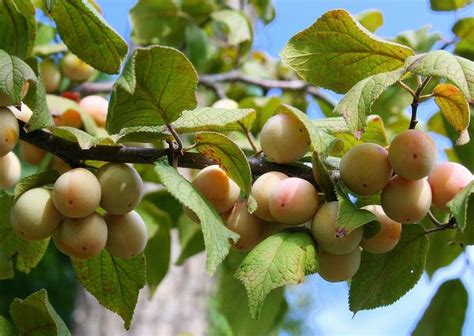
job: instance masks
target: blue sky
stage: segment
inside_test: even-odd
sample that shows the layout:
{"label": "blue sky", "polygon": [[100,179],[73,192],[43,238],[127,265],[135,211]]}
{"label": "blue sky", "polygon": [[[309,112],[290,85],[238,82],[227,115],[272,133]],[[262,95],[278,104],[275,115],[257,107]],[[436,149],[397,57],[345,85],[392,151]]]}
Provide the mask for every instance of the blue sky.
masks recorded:
{"label": "blue sky", "polygon": [[[347,305],[348,292],[347,283],[329,284],[316,275],[307,278],[305,284],[288,288],[288,297],[295,316],[303,319],[308,334],[329,335],[381,335],[385,336],[406,335],[410,333],[439,284],[462,273],[462,279],[470,294],[469,310],[466,315],[466,321],[463,332],[464,335],[474,335],[474,270],[463,271],[464,260],[460,258],[450,266],[436,273],[431,280],[425,275],[407,295],[391,306],[358,313],[354,318]],[[277,17],[270,25],[257,29],[255,47],[266,51],[276,57],[280,50],[292,35],[312,24],[321,14],[330,9],[343,8],[354,14],[369,9],[380,9],[384,14],[384,24],[377,33],[380,37],[392,37],[401,31],[417,29],[425,25],[431,25],[433,31],[439,31],[447,39],[451,38],[451,26],[457,17],[474,15],[474,6],[458,13],[444,12],[434,12],[430,10],[428,0],[387,0],[381,1],[361,0],[276,0]],[[127,17],[128,11],[136,1],[129,0],[97,0],[104,12],[105,17],[127,40],[130,33]],[[422,106],[421,116],[426,118],[432,113],[434,106]],[[299,303],[304,298],[310,305],[305,309],[298,309]],[[470,249],[470,258],[474,263],[474,249]]]}

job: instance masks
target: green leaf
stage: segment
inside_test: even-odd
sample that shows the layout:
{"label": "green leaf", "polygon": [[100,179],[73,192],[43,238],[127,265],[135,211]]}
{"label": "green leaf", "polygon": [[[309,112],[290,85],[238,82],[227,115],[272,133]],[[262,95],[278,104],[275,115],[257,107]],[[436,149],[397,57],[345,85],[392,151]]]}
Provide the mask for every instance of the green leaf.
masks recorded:
{"label": "green leaf", "polygon": [[119,133],[121,129],[126,127],[159,126],[171,123],[179,118],[184,110],[193,109],[196,105],[196,98],[195,93],[198,81],[198,76],[192,64],[180,51],[167,47],[156,46],[147,48],[138,49],[134,54],[128,69],[116,83],[112,92],[106,128],[110,135]]}
{"label": "green leaf", "polygon": [[387,87],[391,86],[401,78],[405,71],[404,69],[398,69],[391,72],[381,73],[371,76],[362,80],[349,90],[335,108],[333,113],[343,115],[348,125],[351,132],[359,139],[367,124],[367,118],[371,113],[371,107],[372,105]]}
{"label": "green leaf", "polygon": [[249,195],[252,184],[252,175],[250,167],[245,154],[236,143],[226,136],[222,134],[214,132],[201,132],[196,135],[194,139],[197,146],[197,150],[206,157],[214,161],[218,162],[219,165],[240,188],[247,195]]}
{"label": "green leaf", "polygon": [[185,34],[186,46],[185,53],[194,66],[199,70],[203,70],[211,55],[212,44],[204,29],[194,24],[190,24],[186,26]]}
{"label": "green leaf", "polygon": [[237,242],[239,235],[231,231],[224,226],[221,219],[212,206],[193,186],[172,167],[168,163],[166,158],[160,158],[155,165],[155,169],[166,189],[185,206],[193,210],[200,220],[207,252],[207,271],[211,274],[215,272],[218,266],[229,252],[230,246],[229,238]]}
{"label": "green leaf", "polygon": [[18,333],[12,323],[2,316],[0,316],[0,335],[5,336],[14,336],[18,335]]}
{"label": "green leaf", "polygon": [[144,254],[127,259],[122,259],[111,256],[105,249],[100,255],[88,260],[71,258],[72,265],[78,279],[85,289],[97,299],[101,305],[120,315],[124,321],[124,325],[127,330],[129,329],[138,297],[139,290],[144,287],[146,280],[146,264]]}
{"label": "green leaf", "polygon": [[403,32],[397,35],[394,39],[395,42],[405,45],[416,51],[418,53],[425,53],[431,50],[435,43],[443,39],[439,32],[429,33],[432,25],[427,25],[417,29]]}
{"label": "green leaf", "polygon": [[317,183],[322,189],[324,193],[326,201],[336,201],[337,199],[334,182],[331,178],[328,170],[324,164],[323,160],[320,158],[318,153],[314,152],[312,156],[312,169],[314,178]]}
{"label": "green leaf", "polygon": [[256,117],[255,109],[228,109],[205,107],[199,107],[193,110],[184,111],[180,118],[172,124],[178,133],[190,133],[202,131],[213,131],[217,132],[238,131],[242,130],[240,123],[248,129],[250,129]]}
{"label": "green leaf", "polygon": [[345,10],[340,9],[326,12],[310,27],[292,37],[280,54],[283,61],[297,72],[299,76],[309,83],[329,89],[339,93],[345,93],[358,82],[372,75],[392,71],[402,67],[406,58],[414,54],[411,49],[395,43],[382,40],[365,29]]}
{"label": "green leaf", "polygon": [[59,176],[58,172],[54,170],[45,171],[40,173],[28,176],[19,181],[16,185],[14,191],[14,195],[15,201],[19,197],[25,192],[33,188],[40,187],[45,185],[54,183]]}
{"label": "green leaf", "polygon": [[456,22],[452,29],[452,30],[460,40],[456,45],[454,52],[458,55],[466,58],[470,60],[474,60],[474,17],[468,17],[460,19]]}
{"label": "green leaf", "polygon": [[296,118],[300,120],[306,129],[308,133],[310,138],[311,146],[314,150],[324,157],[328,155],[333,148],[339,141],[334,137],[318,127],[311,121],[307,115],[296,108],[285,104],[282,104],[275,112],[275,114],[283,113],[295,116]]}
{"label": "green leaf", "polygon": [[428,275],[432,277],[436,270],[449,265],[462,253],[463,249],[459,244],[454,243],[456,231],[452,230],[446,230],[429,235],[430,245],[426,264],[425,269]]}
{"label": "green leaf", "polygon": [[259,318],[264,301],[269,292],[276,288],[286,285],[303,283],[305,275],[311,274],[316,272],[318,268],[318,263],[315,244],[311,236],[305,232],[294,232],[284,231],[273,235],[267,238],[256,247],[249,253],[236,272],[235,277],[242,281],[246,289],[249,299],[249,303],[250,313],[253,318]]}
{"label": "green leaf", "polygon": [[185,29],[188,23],[192,23],[191,17],[180,10],[175,0],[164,0],[158,1],[140,0],[130,11],[130,20],[132,28],[132,39],[136,44],[140,45],[161,44],[179,48],[185,40]]}
{"label": "green leaf", "polygon": [[29,241],[23,240],[16,235],[12,228],[10,220],[10,213],[13,202],[13,197],[5,193],[0,196],[0,279],[9,279],[14,277],[14,269],[22,272],[27,273],[40,262],[47,248],[50,238],[38,241]]}
{"label": "green leaf", "polygon": [[355,205],[351,201],[348,196],[343,190],[341,185],[336,186],[336,191],[338,203],[338,211],[336,223],[336,234],[340,234],[344,235],[349,233],[354,230],[366,224],[377,220],[377,217],[373,213],[369,211],[364,209],[360,209]]}
{"label": "green leaf", "polygon": [[461,231],[465,229],[467,224],[473,223],[473,219],[472,217],[470,223],[468,222],[467,213],[469,202],[471,196],[474,192],[474,180],[470,184],[463,188],[463,190],[458,194],[447,204],[450,211],[456,219],[457,226]]}
{"label": "green leaf", "polygon": [[425,54],[409,57],[405,63],[405,67],[407,70],[420,75],[427,76],[434,76],[448,79],[461,90],[465,97],[470,101],[473,99],[474,93],[474,64],[473,62],[458,56],[455,56],[448,52],[443,50],[436,50]]}
{"label": "green leaf", "polygon": [[432,10],[437,11],[451,11],[462,8],[472,2],[470,1],[472,0],[430,0],[430,5]]}
{"label": "green leaf", "polygon": [[361,266],[351,282],[349,300],[350,310],[355,313],[361,310],[371,309],[392,304],[412,288],[417,283],[423,272],[429,246],[429,242],[422,226],[418,224],[403,225],[402,237],[396,247],[390,252],[383,254],[374,254],[362,252]]}
{"label": "green leaf", "polygon": [[19,105],[22,99],[22,89],[26,81],[28,81],[30,85],[37,82],[37,78],[33,70],[29,66],[29,65],[19,58],[13,55],[9,55],[6,51],[0,49],[0,99],[2,100],[2,104],[9,105]]}
{"label": "green leaf", "polygon": [[185,263],[185,261],[196,254],[201,252],[205,250],[204,238],[200,225],[192,220],[187,216],[183,215],[178,219],[177,225],[181,250],[180,254],[176,262],[176,265],[181,265]]}
{"label": "green leaf", "polygon": [[0,3],[0,48],[8,53],[24,59],[30,55],[32,51],[35,38],[36,30],[34,15],[34,8],[31,2],[21,1],[5,0]]}
{"label": "green leaf", "polygon": [[469,139],[468,127],[470,122],[470,114],[469,105],[464,96],[456,86],[445,83],[441,83],[436,86],[433,91],[434,99],[446,119],[455,130],[460,134],[456,144],[461,145],[468,143]]}
{"label": "green leaf", "polygon": [[95,137],[79,129],[72,127],[64,126],[52,128],[52,133],[56,136],[67,140],[73,142],[77,142],[80,148],[86,150],[91,148],[97,145],[107,145],[112,146],[117,145],[112,137]]}
{"label": "green leaf", "polygon": [[[273,335],[272,330],[279,322],[281,308],[285,305],[284,291],[283,287],[278,288],[269,293],[262,308],[261,314],[258,320],[252,318],[248,310],[249,303],[245,289],[241,282],[233,276],[236,268],[233,264],[234,260],[231,263],[226,261],[219,275],[219,280],[215,298],[217,302],[217,312],[223,315],[227,321],[232,331],[232,335],[237,336],[262,336]],[[238,259],[234,261],[241,261],[245,256],[240,253],[237,255],[231,254],[228,259]]]}
{"label": "green leaf", "polygon": [[412,334],[413,336],[434,335],[461,335],[465,319],[468,306],[468,293],[460,279],[454,279],[444,282],[438,289],[435,295],[431,300],[430,304],[419,321],[415,329]]}
{"label": "green leaf", "polygon": [[48,335],[67,336],[71,335],[66,325],[54,309],[50,303],[45,289],[41,289],[23,300],[17,298],[12,303],[10,307],[10,313],[15,323],[20,335],[25,336],[35,336]]}
{"label": "green leaf", "polygon": [[88,1],[82,0],[56,0],[53,8],[50,13],[56,23],[58,31],[62,39],[72,53],[76,54],[80,58],[98,70],[107,73],[119,73],[122,62],[127,53],[128,49],[127,45],[123,38],[111,27]]}
{"label": "green leaf", "polygon": [[250,108],[256,110],[256,119],[252,127],[252,131],[256,133],[260,132],[263,126],[269,118],[273,115],[275,110],[281,105],[282,101],[281,97],[271,96],[273,97],[247,97],[240,101],[239,102],[239,107],[244,108]]}
{"label": "green leaf", "polygon": [[368,10],[355,15],[355,19],[363,26],[368,30],[373,33],[374,32],[380,27],[383,25],[383,14],[381,11],[377,10]]}
{"label": "green leaf", "polygon": [[232,45],[238,45],[247,41],[250,46],[253,36],[252,28],[245,14],[239,11],[227,9],[223,10],[217,11],[212,13],[211,16],[214,20],[223,24],[227,27],[228,31],[227,41]]}
{"label": "green leaf", "polygon": [[170,231],[172,226],[170,216],[165,212],[148,200],[143,200],[140,205],[136,210],[141,216],[147,225],[148,229],[148,242],[144,252],[146,259],[146,281],[147,285],[150,290],[150,296],[152,296],[160,283],[166,275],[169,269],[171,254],[171,238]]}

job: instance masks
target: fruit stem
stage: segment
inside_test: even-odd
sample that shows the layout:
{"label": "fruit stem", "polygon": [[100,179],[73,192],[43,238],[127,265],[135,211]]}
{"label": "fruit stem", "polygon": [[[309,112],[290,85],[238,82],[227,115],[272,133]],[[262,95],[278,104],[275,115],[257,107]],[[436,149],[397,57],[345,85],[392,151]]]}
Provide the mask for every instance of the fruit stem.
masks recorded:
{"label": "fruit stem", "polygon": [[411,118],[409,126],[409,129],[414,129],[418,123],[417,118],[417,111],[419,103],[426,99],[422,98],[421,93],[426,87],[429,83],[431,79],[430,75],[424,79],[422,83],[418,86],[417,90],[414,92],[413,99],[411,106],[412,110]]}
{"label": "fruit stem", "polygon": [[255,142],[253,136],[246,126],[240,121],[238,121],[239,126],[241,127],[243,131],[247,138],[250,145],[256,154],[257,152],[258,154],[259,150],[255,144]]}

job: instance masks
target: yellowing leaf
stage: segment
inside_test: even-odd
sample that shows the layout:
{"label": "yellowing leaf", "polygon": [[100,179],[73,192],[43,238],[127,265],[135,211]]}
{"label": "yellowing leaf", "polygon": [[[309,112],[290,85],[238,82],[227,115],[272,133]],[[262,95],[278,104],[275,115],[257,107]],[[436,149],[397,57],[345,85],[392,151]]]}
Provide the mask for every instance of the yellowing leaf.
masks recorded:
{"label": "yellowing leaf", "polygon": [[459,89],[455,85],[441,83],[436,86],[433,91],[435,101],[441,110],[446,119],[460,135],[455,144],[461,145],[466,144],[469,140],[469,134],[467,130],[470,122],[470,112],[468,103],[466,99]]}
{"label": "yellowing leaf", "polygon": [[368,30],[371,32],[375,32],[383,23],[383,13],[379,10],[367,10],[356,15],[356,19]]}
{"label": "yellowing leaf", "polygon": [[402,67],[406,58],[415,54],[410,48],[391,42],[385,41],[372,34],[359,23],[345,10],[334,10],[327,12],[308,28],[292,37],[281,53],[282,60],[297,72],[303,79],[312,84],[333,90],[339,93],[345,93],[358,82],[370,76],[380,73],[392,71]]}

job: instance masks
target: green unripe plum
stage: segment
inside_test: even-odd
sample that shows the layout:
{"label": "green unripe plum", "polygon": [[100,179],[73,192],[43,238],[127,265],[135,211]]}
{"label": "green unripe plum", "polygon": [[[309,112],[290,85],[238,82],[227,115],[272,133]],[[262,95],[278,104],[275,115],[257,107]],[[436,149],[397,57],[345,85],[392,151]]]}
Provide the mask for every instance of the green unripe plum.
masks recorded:
{"label": "green unripe plum", "polygon": [[4,107],[14,105],[19,105],[24,98],[28,92],[29,88],[29,84],[30,85],[28,81],[25,81],[23,85],[20,93],[21,97],[20,101],[14,101],[8,96],[4,93],[0,91],[0,107]]}
{"label": "green unripe plum", "polygon": [[4,156],[0,156],[0,188],[7,189],[12,187],[17,184],[21,177],[21,164],[17,156],[12,152],[10,152]]}
{"label": "green unripe plum", "polygon": [[257,210],[253,214],[262,219],[266,221],[273,222],[275,221],[275,218],[271,215],[269,207],[269,201],[271,193],[278,183],[288,177],[287,175],[276,171],[272,171],[264,174],[259,177],[254,183],[251,190],[251,194],[257,202]]}
{"label": "green unripe plum", "polygon": [[267,120],[262,129],[260,136],[261,147],[268,160],[278,163],[290,163],[298,160],[304,156],[308,151],[310,142],[309,136],[305,127],[297,118],[287,114],[277,114]]}
{"label": "green unripe plum", "polygon": [[96,123],[100,127],[105,127],[108,111],[108,107],[109,103],[108,100],[101,96],[97,95],[91,95],[80,99],[79,106],[92,116]]}
{"label": "green unripe plum", "polygon": [[431,189],[429,184],[426,179],[416,180],[411,180],[405,179],[399,176],[394,176],[381,193],[381,204],[386,215],[393,220],[403,224],[414,223],[418,222],[425,217],[429,210],[432,199]]}
{"label": "green unripe plum", "polygon": [[417,180],[428,176],[434,167],[437,159],[437,152],[435,143],[431,137],[422,131],[416,130],[407,130],[394,137],[389,148],[389,157],[390,163],[394,171],[401,177],[406,179]]}
{"label": "green unripe plum", "polygon": [[363,228],[358,228],[346,234],[338,233],[336,229],[336,223],[338,211],[338,202],[334,201],[323,204],[314,217],[312,221],[312,234],[320,248],[332,254],[339,255],[346,254],[356,249],[362,240],[363,232]]}
{"label": "green unripe plum", "polygon": [[329,282],[336,282],[345,281],[351,279],[355,275],[359,268],[361,259],[361,254],[360,250],[357,246],[354,250],[346,254],[339,255],[335,255],[327,252],[319,248],[318,254],[319,260],[319,273],[322,278]]}
{"label": "green unripe plum", "polygon": [[61,61],[60,66],[62,73],[66,76],[73,81],[84,81],[88,79],[95,73],[95,69],[80,59],[75,55],[71,53],[67,53]]}
{"label": "green unripe plum", "polygon": [[269,207],[270,213],[275,220],[280,223],[292,225],[301,224],[311,219],[316,212],[319,204],[319,197],[316,188],[310,183],[302,178],[292,177],[281,180],[273,189],[270,194],[269,203]]}
{"label": "green unripe plum", "polygon": [[112,256],[127,259],[137,255],[143,252],[146,246],[148,237],[147,230],[145,223],[138,213],[134,211],[120,216],[108,214],[104,216],[108,229],[108,235],[106,249]]}
{"label": "green unripe plum", "polygon": [[230,99],[220,99],[213,103],[212,106],[213,108],[232,109],[238,109],[239,107],[238,103],[234,100]]}
{"label": "green unripe plum", "polygon": [[98,255],[105,248],[107,240],[108,232],[107,226],[105,220],[95,212],[85,217],[76,219],[66,218],[53,235],[53,240],[57,248],[62,252],[74,258],[89,259]]}
{"label": "green unripe plum", "polygon": [[41,163],[47,152],[39,148],[32,144],[22,141],[21,141],[19,146],[20,152],[22,159],[31,165],[37,165]]}
{"label": "green unripe plum", "polygon": [[447,204],[473,180],[473,175],[467,168],[460,164],[452,162],[443,162],[445,163],[438,164],[431,173],[428,178],[428,182],[430,185],[432,193],[432,204],[436,207],[445,211],[448,211]]}
{"label": "green unripe plum", "polygon": [[240,235],[239,240],[235,243],[231,242],[233,247],[237,250],[242,251],[247,251],[255,247],[264,237],[266,226],[264,222],[254,215],[249,213],[246,201],[238,201],[230,211],[222,215],[223,220],[226,226],[232,231]]}
{"label": "green unripe plum", "polygon": [[240,189],[234,181],[228,177],[227,173],[217,165],[212,165],[201,170],[194,178],[192,182],[193,186],[203,194],[215,208],[217,213],[222,213],[230,210],[238,199],[240,194]]}
{"label": "green unripe plum", "polygon": [[8,108],[4,107],[0,107],[0,156],[3,156],[13,150],[16,145],[18,141],[19,135],[19,126],[18,121],[13,113]]}
{"label": "green unripe plum", "polygon": [[135,209],[141,201],[143,193],[143,183],[141,178],[137,171],[132,166],[121,163],[108,163],[98,170],[96,175],[101,187],[102,196],[100,203],[101,207],[111,214],[116,215],[123,215]]}
{"label": "green unripe plum", "polygon": [[13,206],[10,214],[12,227],[18,236],[26,240],[40,240],[49,237],[60,226],[63,216],[55,207],[52,201],[51,191],[43,188],[35,188],[27,191],[20,196],[16,201]]}
{"label": "green unripe plum", "polygon": [[69,171],[60,176],[54,185],[53,192],[53,201],[56,207],[65,217],[74,218],[81,218],[92,214],[99,205],[101,198],[101,186],[94,174],[83,168],[77,168]]}
{"label": "green unripe plum", "polygon": [[380,224],[380,231],[376,234],[370,238],[363,238],[360,245],[365,251],[376,254],[385,253],[393,249],[397,244],[399,240],[401,235],[402,227],[401,223],[394,221],[387,216],[380,205],[369,205],[362,208],[372,212],[376,216],[378,221]]}
{"label": "green unripe plum", "polygon": [[39,71],[44,83],[46,92],[49,93],[53,93],[58,91],[61,83],[61,73],[58,67],[52,59],[47,59],[40,63],[39,67]]}
{"label": "green unripe plum", "polygon": [[343,157],[340,164],[340,175],[343,182],[350,190],[359,195],[371,195],[381,192],[391,178],[392,170],[388,157],[388,152],[382,147],[376,144],[370,143],[364,143],[356,146],[349,150]]}

